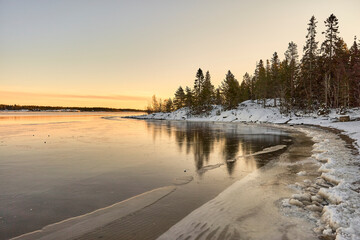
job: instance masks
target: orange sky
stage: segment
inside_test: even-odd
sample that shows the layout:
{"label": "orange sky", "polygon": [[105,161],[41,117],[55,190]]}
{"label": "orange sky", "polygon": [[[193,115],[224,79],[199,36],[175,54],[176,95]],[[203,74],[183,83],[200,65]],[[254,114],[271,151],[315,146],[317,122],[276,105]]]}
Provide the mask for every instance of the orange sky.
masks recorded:
{"label": "orange sky", "polygon": [[[45,93],[27,92],[5,91],[0,91],[1,100],[2,98],[5,101],[11,101],[11,99],[15,99],[15,103],[7,102],[5,104],[17,104],[21,98],[22,105],[37,105],[60,106],[66,106],[70,107],[73,106],[84,107],[89,106],[110,107],[119,108],[119,105],[128,106],[140,106],[139,103],[146,103],[149,99],[148,97],[138,96],[111,95],[106,96],[96,95],[83,95],[67,94]],[[135,108],[142,109],[147,105]]]}
{"label": "orange sky", "polygon": [[163,98],[172,97],[179,85],[192,87],[196,71],[200,66],[204,71],[209,70],[215,86],[219,86],[229,68],[239,81],[246,72],[253,73],[256,63],[260,59],[270,58],[275,50],[282,59],[290,41],[297,43],[300,57],[305,40],[307,24],[313,14],[319,20],[317,40],[321,43],[323,39],[321,32],[325,30],[323,22],[332,12],[339,18],[340,34],[348,44],[352,44],[354,35],[360,36],[360,29],[357,25],[360,21],[360,0],[317,0],[289,1],[281,0],[267,1],[263,0],[243,1],[223,0],[173,1],[161,0],[147,1],[143,0],[125,1],[108,0],[104,1],[76,0],[49,1],[45,0],[0,0],[0,104],[75,106],[94,106],[124,108],[144,108],[153,94]]}

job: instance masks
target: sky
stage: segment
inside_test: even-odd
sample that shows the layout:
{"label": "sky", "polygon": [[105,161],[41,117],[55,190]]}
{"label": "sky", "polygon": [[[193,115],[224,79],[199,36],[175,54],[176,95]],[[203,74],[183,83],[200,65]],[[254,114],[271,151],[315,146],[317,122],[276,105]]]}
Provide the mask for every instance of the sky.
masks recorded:
{"label": "sky", "polygon": [[215,87],[220,85],[229,69],[240,82],[246,72],[252,74],[259,59],[270,59],[275,50],[283,60],[289,41],[294,41],[298,46],[299,54],[301,57],[309,20],[313,14],[318,19],[317,40],[321,43],[323,39],[321,32],[325,30],[324,22],[331,13],[335,14],[339,20],[340,35],[350,47],[356,34],[360,39],[360,0],[301,0],[296,1],[282,0],[221,1],[215,0],[123,0],[0,0],[0,104],[106,107],[144,109],[154,94],[158,97],[164,99],[171,97],[180,85],[192,87],[197,69],[209,70]]}

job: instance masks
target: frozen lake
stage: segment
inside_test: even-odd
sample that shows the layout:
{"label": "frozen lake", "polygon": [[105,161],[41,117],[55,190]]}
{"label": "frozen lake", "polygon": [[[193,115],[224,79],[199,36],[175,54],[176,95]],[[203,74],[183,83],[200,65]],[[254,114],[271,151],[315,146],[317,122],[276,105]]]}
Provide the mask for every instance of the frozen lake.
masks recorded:
{"label": "frozen lake", "polygon": [[0,239],[6,239],[39,229],[47,225],[84,214],[160,187],[173,185],[182,187],[184,201],[189,201],[189,205],[181,214],[168,212],[174,218],[167,224],[174,224],[187,214],[211,199],[233,183],[273,160],[291,144],[292,139],[288,133],[274,128],[226,123],[206,123],[167,121],[144,121],[119,118],[133,113],[99,113],[0,113]]}

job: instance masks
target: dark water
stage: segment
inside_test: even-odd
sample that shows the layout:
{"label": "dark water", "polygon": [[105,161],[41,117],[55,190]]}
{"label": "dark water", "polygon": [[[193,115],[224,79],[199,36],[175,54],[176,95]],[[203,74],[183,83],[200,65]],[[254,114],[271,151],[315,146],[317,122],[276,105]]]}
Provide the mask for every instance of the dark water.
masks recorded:
{"label": "dark water", "polygon": [[[188,179],[193,179],[190,194],[196,192],[201,195],[202,201],[209,200],[236,180],[259,168],[278,155],[280,151],[257,155],[251,155],[274,145],[290,145],[291,139],[286,133],[279,130],[263,127],[234,124],[162,121],[142,121],[120,118],[118,114],[115,118],[103,113],[89,114],[76,113],[66,114],[39,113],[35,114],[8,116],[0,115],[0,239],[5,239],[39,229],[49,224],[98,209],[161,186],[185,184]],[[237,156],[245,156],[234,161]]]}

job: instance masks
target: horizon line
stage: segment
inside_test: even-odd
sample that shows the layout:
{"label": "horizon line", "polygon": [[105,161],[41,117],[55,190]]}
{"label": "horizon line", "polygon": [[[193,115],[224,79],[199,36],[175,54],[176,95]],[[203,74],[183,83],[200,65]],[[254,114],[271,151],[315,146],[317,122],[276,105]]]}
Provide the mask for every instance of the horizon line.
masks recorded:
{"label": "horizon line", "polygon": [[28,107],[38,107],[47,108],[45,107],[52,108],[60,108],[67,109],[65,108],[72,109],[82,109],[87,108],[92,109],[96,108],[105,109],[124,110],[128,110],[143,111],[147,111],[143,109],[129,108],[118,108],[112,107],[88,106],[81,107],[79,106],[64,106],[44,105],[26,104],[6,104],[0,103],[0,106],[11,106]]}
{"label": "horizon line", "polygon": [[146,101],[150,99],[150,97],[138,96],[118,95],[88,95],[68,94],[48,93],[40,93],[30,92],[12,91],[8,91],[0,90],[0,94],[13,94],[25,96],[43,97],[62,98],[69,98],[90,99],[104,99],[108,100],[127,101]]}

